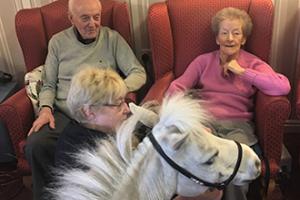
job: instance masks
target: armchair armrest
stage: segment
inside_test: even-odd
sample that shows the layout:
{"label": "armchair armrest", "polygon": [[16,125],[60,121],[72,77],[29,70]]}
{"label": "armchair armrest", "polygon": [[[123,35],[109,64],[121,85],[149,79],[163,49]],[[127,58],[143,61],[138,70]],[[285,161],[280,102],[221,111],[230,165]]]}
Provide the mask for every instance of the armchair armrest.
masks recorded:
{"label": "armchair armrest", "polygon": [[174,79],[174,76],[172,72],[168,72],[161,78],[155,81],[155,82],[151,87],[142,102],[145,102],[151,100],[156,100],[160,102],[161,102],[164,96],[165,91],[167,90],[170,84]]}
{"label": "armchair armrest", "polygon": [[286,96],[270,96],[266,95],[259,91],[256,96],[255,111],[256,132],[259,142],[259,143],[262,148],[265,158],[269,160],[271,172],[271,176],[275,175],[276,171],[278,171],[281,156],[283,141],[284,123],[288,118],[290,114],[291,110],[290,103]]}
{"label": "armchair armrest", "polygon": [[131,102],[135,102],[136,104],[136,94],[133,92],[131,92],[127,94],[126,97],[126,101],[127,103]]}
{"label": "armchair armrest", "polygon": [[34,114],[31,102],[29,98],[27,97],[25,89],[23,88],[15,94],[9,98],[0,105],[0,119],[6,126],[9,133],[12,144],[17,158],[21,158],[21,153],[19,149],[19,143],[26,138],[28,132],[31,126],[34,119]]}

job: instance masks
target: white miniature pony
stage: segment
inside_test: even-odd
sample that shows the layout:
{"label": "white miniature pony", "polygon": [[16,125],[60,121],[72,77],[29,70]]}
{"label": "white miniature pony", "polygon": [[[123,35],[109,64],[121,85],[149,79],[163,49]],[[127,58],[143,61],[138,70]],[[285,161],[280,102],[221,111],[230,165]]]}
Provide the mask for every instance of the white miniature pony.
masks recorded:
{"label": "white miniature pony", "polygon": [[[133,105],[130,106],[133,114],[120,128],[116,138],[102,141],[94,151],[84,149],[78,156],[81,164],[87,166],[90,170],[71,169],[60,172],[56,188],[51,190],[52,199],[63,200],[168,200],[175,194],[186,196],[195,196],[206,191],[210,187],[224,188],[230,181],[234,184],[241,185],[258,177],[260,173],[260,160],[248,146],[214,136],[202,124],[207,117],[198,101],[183,95],[176,95],[163,101],[158,117],[155,113],[144,108]],[[154,126],[152,130],[135,149],[132,145],[132,138],[138,121]]]}

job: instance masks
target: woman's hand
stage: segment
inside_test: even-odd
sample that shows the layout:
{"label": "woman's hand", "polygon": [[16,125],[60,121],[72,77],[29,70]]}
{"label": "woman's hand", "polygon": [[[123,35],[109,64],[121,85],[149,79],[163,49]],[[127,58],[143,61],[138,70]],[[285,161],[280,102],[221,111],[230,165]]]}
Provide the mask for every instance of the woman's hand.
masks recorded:
{"label": "woman's hand", "polygon": [[51,108],[47,107],[44,107],[40,110],[38,118],[35,120],[28,134],[28,136],[35,132],[39,131],[41,127],[48,123],[49,123],[50,128],[54,129],[55,127],[55,120],[53,115],[52,112]]}
{"label": "woman's hand", "polygon": [[242,75],[245,71],[245,69],[240,66],[238,62],[234,59],[226,63],[225,64],[223,68],[224,70],[224,75],[228,75],[228,71],[230,71],[235,74],[238,75]]}

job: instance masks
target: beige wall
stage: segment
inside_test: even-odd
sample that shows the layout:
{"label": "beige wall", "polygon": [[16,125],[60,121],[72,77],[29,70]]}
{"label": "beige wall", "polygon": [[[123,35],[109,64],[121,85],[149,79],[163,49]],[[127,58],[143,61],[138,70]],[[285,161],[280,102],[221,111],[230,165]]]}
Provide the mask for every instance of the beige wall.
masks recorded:
{"label": "beige wall", "polygon": [[28,8],[39,6],[55,1],[56,0],[11,0],[7,1],[0,1],[0,70],[13,74],[15,79],[20,82],[23,82],[23,77],[25,72],[25,68],[24,61],[20,46],[19,46],[16,35],[15,30],[14,22],[16,13],[19,9]]}
{"label": "beige wall", "polygon": [[299,0],[288,0],[288,4],[286,0],[275,0],[275,18],[273,34],[272,50],[272,54],[270,60],[271,63],[274,68],[284,73],[288,76],[292,77],[294,72],[290,70],[290,66],[295,65],[297,53],[297,44],[299,32],[299,12],[298,14],[299,6]]}
{"label": "beige wall", "polygon": [[291,92],[289,96],[292,104],[292,117],[294,114],[295,109],[294,109],[296,89],[296,85],[298,78],[300,74],[299,72],[300,54],[299,38],[300,34],[300,12],[299,14],[300,6],[300,0],[274,0],[275,4],[275,18],[273,34],[272,48],[272,52],[270,60],[271,65],[276,70],[286,75],[289,79],[292,86]]}
{"label": "beige wall", "polygon": [[10,73],[13,74],[21,76],[23,74],[24,68],[23,60],[20,47],[19,47],[15,32],[14,23],[14,16],[16,12],[16,6],[14,2],[14,1],[9,0],[11,1],[0,1],[0,70],[2,70]]}
{"label": "beige wall", "polygon": [[136,55],[140,58],[144,53],[148,53],[150,51],[148,42],[147,25],[146,21],[147,17],[148,9],[151,4],[164,1],[165,0],[125,0],[128,4],[129,5],[132,19],[132,24],[133,36],[135,43],[135,49]]}

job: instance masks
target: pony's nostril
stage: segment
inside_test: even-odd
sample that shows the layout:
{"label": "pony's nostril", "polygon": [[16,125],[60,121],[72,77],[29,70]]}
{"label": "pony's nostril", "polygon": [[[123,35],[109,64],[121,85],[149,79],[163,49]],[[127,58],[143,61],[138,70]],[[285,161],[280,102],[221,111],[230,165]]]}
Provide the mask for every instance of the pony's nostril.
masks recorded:
{"label": "pony's nostril", "polygon": [[257,169],[260,169],[261,163],[258,159],[255,163],[255,165]]}
{"label": "pony's nostril", "polygon": [[260,160],[256,160],[258,161],[255,161],[255,166],[257,170],[255,170],[256,172],[255,171],[255,176],[258,177],[260,175],[261,171],[261,164]]}
{"label": "pony's nostril", "polygon": [[220,172],[219,171],[219,177],[221,178],[225,176]]}

